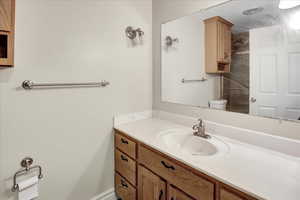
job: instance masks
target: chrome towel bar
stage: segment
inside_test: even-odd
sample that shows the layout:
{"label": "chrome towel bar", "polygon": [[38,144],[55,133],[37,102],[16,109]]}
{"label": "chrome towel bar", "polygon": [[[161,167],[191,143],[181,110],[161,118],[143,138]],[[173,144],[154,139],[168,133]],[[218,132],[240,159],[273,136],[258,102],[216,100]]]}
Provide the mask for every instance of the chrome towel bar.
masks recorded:
{"label": "chrome towel bar", "polygon": [[192,80],[187,80],[183,78],[181,81],[182,83],[195,82],[202,82],[207,81],[207,79],[203,77],[204,78]]}
{"label": "chrome towel bar", "polygon": [[77,83],[34,83],[34,82],[30,80],[26,80],[22,83],[22,87],[27,90],[30,89],[38,88],[49,87],[51,88],[56,87],[64,88],[64,87],[68,88],[69,87],[105,87],[109,85],[110,83],[107,81],[95,82]]}

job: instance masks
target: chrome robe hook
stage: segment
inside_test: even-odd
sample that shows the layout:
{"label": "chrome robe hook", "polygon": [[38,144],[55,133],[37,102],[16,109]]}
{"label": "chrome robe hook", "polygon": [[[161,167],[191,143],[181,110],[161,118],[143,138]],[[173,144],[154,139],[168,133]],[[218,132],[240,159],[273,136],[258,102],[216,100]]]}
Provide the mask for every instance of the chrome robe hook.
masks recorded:
{"label": "chrome robe hook", "polygon": [[129,39],[134,40],[137,36],[141,37],[145,34],[144,33],[141,29],[141,28],[134,29],[133,27],[129,26],[128,26],[125,31],[126,35]]}

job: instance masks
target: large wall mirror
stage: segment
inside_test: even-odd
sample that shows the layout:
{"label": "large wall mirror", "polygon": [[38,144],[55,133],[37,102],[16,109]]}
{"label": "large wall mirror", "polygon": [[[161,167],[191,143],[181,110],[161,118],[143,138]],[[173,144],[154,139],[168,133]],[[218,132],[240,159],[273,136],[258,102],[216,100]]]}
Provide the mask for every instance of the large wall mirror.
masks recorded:
{"label": "large wall mirror", "polygon": [[300,121],[300,10],[299,1],[287,0],[232,0],[214,7],[200,11],[196,13],[164,23],[161,27],[161,91],[162,101],[228,111],[281,119]]}

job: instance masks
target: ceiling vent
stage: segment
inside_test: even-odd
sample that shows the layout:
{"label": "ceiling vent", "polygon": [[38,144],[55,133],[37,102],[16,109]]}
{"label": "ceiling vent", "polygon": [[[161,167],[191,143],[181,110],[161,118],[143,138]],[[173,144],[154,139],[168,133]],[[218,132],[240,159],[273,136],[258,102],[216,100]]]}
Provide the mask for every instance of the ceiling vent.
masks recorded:
{"label": "ceiling vent", "polygon": [[243,11],[243,15],[244,15],[248,16],[257,14],[262,12],[264,9],[263,7],[259,7],[251,9],[250,9]]}

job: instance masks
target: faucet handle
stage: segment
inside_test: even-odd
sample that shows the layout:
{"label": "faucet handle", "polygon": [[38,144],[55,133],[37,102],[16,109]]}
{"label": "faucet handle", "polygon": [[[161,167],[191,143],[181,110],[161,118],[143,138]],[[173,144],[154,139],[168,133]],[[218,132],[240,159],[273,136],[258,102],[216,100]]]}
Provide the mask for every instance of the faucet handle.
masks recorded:
{"label": "faucet handle", "polygon": [[199,129],[199,125],[197,124],[196,124],[192,126],[192,129],[196,131]]}
{"label": "faucet handle", "polygon": [[200,127],[204,126],[204,123],[202,119],[200,118],[197,120],[199,121],[199,125]]}
{"label": "faucet handle", "polygon": [[205,130],[205,124],[202,120],[201,126],[200,124],[201,129]]}

